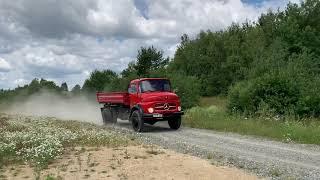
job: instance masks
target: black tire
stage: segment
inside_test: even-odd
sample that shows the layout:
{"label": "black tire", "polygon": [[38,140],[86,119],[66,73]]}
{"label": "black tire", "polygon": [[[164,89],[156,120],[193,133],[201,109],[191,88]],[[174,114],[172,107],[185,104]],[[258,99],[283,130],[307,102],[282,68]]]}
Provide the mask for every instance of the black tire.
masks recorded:
{"label": "black tire", "polygon": [[117,121],[117,117],[115,111],[110,108],[101,108],[101,112],[103,120],[104,125],[105,124],[116,123]]}
{"label": "black tire", "polygon": [[137,110],[136,110],[131,114],[130,118],[131,124],[132,122],[132,126],[134,130],[134,131],[139,132],[143,132],[144,126],[144,121],[142,117],[141,116],[140,112]]}
{"label": "black tire", "polygon": [[181,117],[178,117],[170,119],[169,118],[168,123],[170,128],[176,130],[180,128],[181,124]]}
{"label": "black tire", "polygon": [[111,108],[110,111],[111,109],[112,117],[112,123],[115,123],[113,124],[117,123],[118,113],[116,110],[117,109]]}

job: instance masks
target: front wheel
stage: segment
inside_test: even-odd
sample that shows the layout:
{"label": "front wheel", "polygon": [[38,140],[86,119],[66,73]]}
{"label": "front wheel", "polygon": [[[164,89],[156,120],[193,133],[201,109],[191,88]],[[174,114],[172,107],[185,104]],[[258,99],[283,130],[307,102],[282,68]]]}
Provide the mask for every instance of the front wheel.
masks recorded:
{"label": "front wheel", "polygon": [[170,128],[176,130],[180,128],[181,124],[181,117],[178,117],[170,119],[169,118],[168,123]]}
{"label": "front wheel", "polygon": [[141,116],[140,112],[137,110],[135,110],[132,114],[130,118],[131,124],[132,122],[132,126],[134,130],[134,131],[138,132],[142,132],[144,127],[144,121],[142,117]]}

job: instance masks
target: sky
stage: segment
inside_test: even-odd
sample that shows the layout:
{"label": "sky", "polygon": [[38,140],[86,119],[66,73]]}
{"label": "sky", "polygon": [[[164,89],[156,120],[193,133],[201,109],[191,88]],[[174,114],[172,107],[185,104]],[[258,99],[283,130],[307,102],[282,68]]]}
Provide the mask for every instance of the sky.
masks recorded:
{"label": "sky", "polygon": [[8,89],[26,84],[35,78],[43,78],[54,81],[59,85],[66,81],[70,88],[77,84],[82,85],[84,81],[94,69],[110,69],[120,73],[130,61],[134,61],[139,47],[152,45],[162,50],[165,55],[172,58],[183,33],[187,34],[191,37],[195,37],[201,30],[210,30],[214,31],[224,29],[234,22],[241,23],[247,20],[255,21],[261,13],[271,10],[284,9],[288,1],[299,2],[298,0],[166,0],[0,0],[0,88]]}

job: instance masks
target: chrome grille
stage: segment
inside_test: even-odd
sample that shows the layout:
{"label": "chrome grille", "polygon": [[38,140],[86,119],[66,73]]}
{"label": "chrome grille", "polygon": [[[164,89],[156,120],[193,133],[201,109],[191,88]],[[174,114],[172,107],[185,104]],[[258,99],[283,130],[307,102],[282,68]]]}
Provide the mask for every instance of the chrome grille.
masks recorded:
{"label": "chrome grille", "polygon": [[156,109],[154,110],[175,110],[176,108],[176,104],[174,103],[156,103],[154,108]]}

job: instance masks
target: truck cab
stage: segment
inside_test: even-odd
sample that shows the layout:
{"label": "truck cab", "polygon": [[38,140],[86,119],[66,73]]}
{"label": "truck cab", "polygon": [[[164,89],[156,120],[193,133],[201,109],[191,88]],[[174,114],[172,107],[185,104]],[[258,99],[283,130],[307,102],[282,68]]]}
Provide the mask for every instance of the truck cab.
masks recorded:
{"label": "truck cab", "polygon": [[102,93],[97,93],[97,99],[99,103],[103,103],[104,106],[101,110],[104,122],[108,123],[109,122],[116,123],[117,118],[128,119],[132,124],[132,126],[135,131],[142,132],[144,128],[144,123],[152,125],[159,121],[168,121],[169,127],[172,129],[179,129],[181,122],[181,117],[183,113],[181,106],[180,98],[172,90],[170,80],[165,78],[143,78],[132,80],[128,86],[128,92]]}

